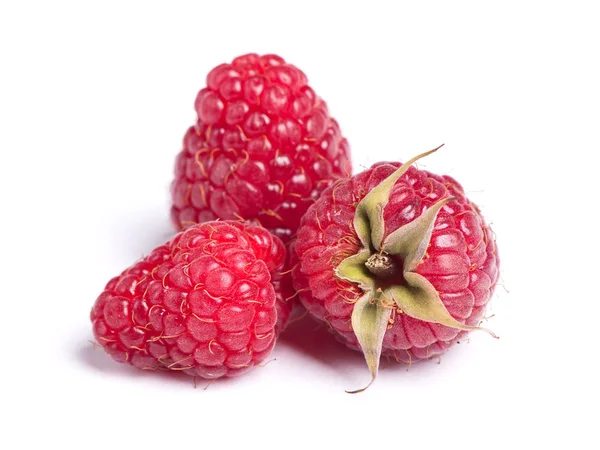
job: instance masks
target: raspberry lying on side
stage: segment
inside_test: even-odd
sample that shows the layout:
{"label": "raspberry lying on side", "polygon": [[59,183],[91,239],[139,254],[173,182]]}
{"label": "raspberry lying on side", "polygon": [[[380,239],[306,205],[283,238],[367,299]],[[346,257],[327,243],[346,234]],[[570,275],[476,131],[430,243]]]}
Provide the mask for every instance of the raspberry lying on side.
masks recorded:
{"label": "raspberry lying on side", "polygon": [[441,354],[468,332],[477,329],[498,279],[499,259],[493,233],[482,217],[478,208],[465,195],[459,183],[449,176],[441,176],[410,166],[414,161],[432,152],[427,152],[402,165],[398,163],[379,163],[353,177],[339,181],[325,191],[320,199],[310,207],[302,220],[293,252],[296,263],[293,273],[294,283],[301,302],[312,315],[328,324],[335,336],[349,347],[363,351],[374,381],[381,356],[385,355],[407,363]]}
{"label": "raspberry lying on side", "polygon": [[183,148],[176,159],[174,180],[171,187],[172,197],[171,217],[176,227],[180,230],[193,223],[200,223],[217,219],[236,219],[255,220],[286,242],[294,234],[305,211],[332,181],[351,174],[349,147],[336,121],[330,117],[326,103],[309,87],[304,73],[278,56],[248,54],[234,59],[232,63],[217,66],[207,75],[207,86],[198,93],[195,104],[197,122],[189,128],[183,140]]}
{"label": "raspberry lying on side", "polygon": [[129,363],[139,368],[152,370],[163,369],[182,371],[190,375],[211,379],[242,374],[263,361],[269,354],[274,346],[277,330],[277,304],[270,273],[279,271],[285,258],[285,249],[282,242],[263,228],[231,221],[214,221],[188,228],[110,281],[97,299],[91,311],[91,317],[95,339],[116,361]]}

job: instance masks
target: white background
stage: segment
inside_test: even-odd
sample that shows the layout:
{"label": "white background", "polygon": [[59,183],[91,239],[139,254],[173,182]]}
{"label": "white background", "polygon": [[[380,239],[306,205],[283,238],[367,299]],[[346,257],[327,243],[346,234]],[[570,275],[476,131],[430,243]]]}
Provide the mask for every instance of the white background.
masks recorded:
{"label": "white background", "polygon": [[[565,448],[598,448],[598,329],[600,296],[598,286],[598,154],[600,150],[600,28],[594,2],[391,2],[255,1],[241,2],[3,2],[0,11],[0,64],[1,326],[2,347],[0,447],[8,449],[301,448],[543,448],[550,444]],[[344,349],[311,322],[297,322],[275,348],[273,362],[238,379],[194,386],[188,377],[146,373],[115,363],[92,343],[89,309],[106,281],[170,236],[168,185],[183,133],[194,120],[193,101],[211,67],[246,52],[277,53],[304,70],[314,88],[326,101],[351,144],[356,172],[379,160],[403,160],[443,143],[447,145],[419,167],[450,174],[460,181],[495,229],[501,257],[501,283],[492,301],[488,325],[502,337],[498,341],[477,332],[440,359],[411,366],[385,364],[376,383],[365,393],[350,396],[343,391],[364,385],[369,376],[360,355]]]}

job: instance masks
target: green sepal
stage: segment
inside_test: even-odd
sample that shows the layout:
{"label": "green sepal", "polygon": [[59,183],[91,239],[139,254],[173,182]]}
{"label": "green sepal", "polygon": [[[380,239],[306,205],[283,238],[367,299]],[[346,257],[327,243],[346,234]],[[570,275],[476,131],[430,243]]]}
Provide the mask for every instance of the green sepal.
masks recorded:
{"label": "green sepal", "polygon": [[[369,192],[357,205],[353,223],[355,231],[361,243],[361,248],[358,253],[343,260],[334,270],[338,278],[355,283],[363,290],[363,294],[354,304],[351,319],[352,327],[361,347],[372,377],[370,382],[365,388],[346,392],[353,393],[362,392],[370,386],[377,376],[384,338],[392,312],[397,307],[399,313],[430,323],[436,323],[453,328],[468,331],[482,330],[497,338],[495,334],[488,329],[463,324],[453,318],[446,308],[434,286],[425,277],[414,272],[425,256],[431,240],[431,236],[438,213],[446,204],[456,198],[446,198],[438,201],[415,219],[389,234],[385,239],[384,211],[395,184],[414,162],[438,150],[441,146],[409,160]],[[381,265],[382,260],[376,258],[367,265],[370,256],[378,254],[382,256],[394,256],[392,263]],[[398,271],[398,285],[390,285]],[[402,261],[402,268],[395,266],[395,261]]]}
{"label": "green sepal", "polygon": [[392,298],[401,311],[411,317],[428,322],[441,324],[453,328],[469,331],[482,330],[497,338],[493,332],[484,328],[466,325],[459,322],[451,316],[439,296],[437,291],[426,278],[419,274],[412,272],[407,272],[403,274],[408,285],[398,285],[390,287],[385,290],[383,295],[387,298]]}
{"label": "green sepal", "polygon": [[336,267],[335,272],[337,277],[357,284],[364,290],[374,290],[375,282],[373,275],[369,271],[365,265],[370,255],[369,250],[363,248],[360,252],[345,259]]}
{"label": "green sepal", "polygon": [[355,303],[351,318],[352,327],[361,347],[372,377],[370,383],[364,388],[345,392],[352,393],[356,393],[361,392],[368,388],[373,382],[377,376],[382,347],[383,339],[391,316],[392,308],[383,306],[375,297],[376,292],[369,290]]}
{"label": "green sepal", "polygon": [[413,271],[424,256],[430,241],[432,232],[438,212],[447,203],[455,199],[453,196],[439,201],[425,211],[420,216],[388,235],[384,242],[383,249],[386,253],[394,255],[401,255],[403,259],[403,271],[408,272]]}
{"label": "green sepal", "polygon": [[414,162],[438,150],[441,146],[419,155],[409,160],[374,188],[358,203],[354,219],[354,228],[362,244],[364,249],[374,249],[379,251],[385,231],[385,225],[383,219],[383,211],[388,202],[393,187],[397,181],[408,169]]}

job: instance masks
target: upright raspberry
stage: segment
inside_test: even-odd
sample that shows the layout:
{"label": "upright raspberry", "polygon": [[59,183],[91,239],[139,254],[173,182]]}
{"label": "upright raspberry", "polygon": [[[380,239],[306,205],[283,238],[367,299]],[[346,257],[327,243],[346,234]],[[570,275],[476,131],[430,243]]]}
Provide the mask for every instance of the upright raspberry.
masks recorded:
{"label": "upright raspberry", "polygon": [[193,376],[208,378],[240,375],[265,359],[274,347],[277,328],[276,297],[269,273],[279,271],[285,257],[285,248],[280,240],[261,227],[245,225],[238,222],[214,221],[188,228],[110,281],[95,302],[91,314],[95,339],[116,361],[129,363],[141,369],[179,370]]}
{"label": "upright raspberry", "polygon": [[397,163],[379,163],[362,173],[334,184],[309,209],[302,220],[295,246],[297,262],[293,272],[294,284],[305,307],[315,317],[328,323],[336,337],[350,347],[363,351],[374,381],[381,354],[407,362],[439,355],[469,331],[476,330],[498,278],[499,259],[493,234],[484,221],[476,205],[468,200],[458,182],[448,176],[439,176],[410,166],[414,161],[432,152],[427,152],[401,165]]}
{"label": "upright raspberry", "polygon": [[286,242],[294,234],[305,211],[332,181],[349,175],[351,171],[348,142],[342,136],[337,122],[329,116],[327,106],[308,85],[304,73],[278,56],[249,54],[234,59],[232,63],[217,66],[207,75],[207,86],[198,93],[195,104],[197,123],[188,129],[183,141],[183,148],[176,159],[175,178],[172,184],[172,220],[177,228],[182,229],[190,224],[219,219],[231,219],[240,218],[257,221]]}

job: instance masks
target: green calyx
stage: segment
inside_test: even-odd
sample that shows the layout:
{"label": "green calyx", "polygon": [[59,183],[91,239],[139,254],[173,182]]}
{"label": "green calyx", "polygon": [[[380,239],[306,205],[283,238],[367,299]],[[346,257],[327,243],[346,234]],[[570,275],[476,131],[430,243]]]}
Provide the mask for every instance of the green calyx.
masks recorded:
{"label": "green calyx", "polygon": [[347,392],[354,393],[363,391],[375,380],[378,370],[384,335],[388,328],[393,310],[420,320],[469,331],[481,329],[496,337],[492,332],[484,328],[468,326],[457,321],[449,314],[432,283],[414,271],[425,256],[438,212],[455,198],[445,198],[437,202],[418,217],[385,237],[385,227],[383,213],[395,184],[414,162],[438,150],[441,146],[409,160],[367,194],[357,206],[354,221],[354,228],[362,245],[358,253],[343,260],[336,269],[336,277],[355,283],[363,290],[364,294],[354,305],[351,319],[352,327],[360,344],[372,377],[369,385],[364,388]]}

